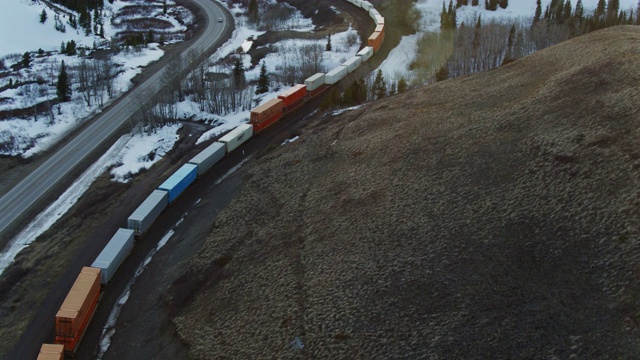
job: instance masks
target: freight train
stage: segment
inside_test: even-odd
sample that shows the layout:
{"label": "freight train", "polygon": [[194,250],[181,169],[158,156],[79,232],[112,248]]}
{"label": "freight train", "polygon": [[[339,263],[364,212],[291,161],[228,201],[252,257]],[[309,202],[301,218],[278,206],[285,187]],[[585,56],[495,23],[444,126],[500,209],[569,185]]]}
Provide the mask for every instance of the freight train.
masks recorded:
{"label": "freight train", "polygon": [[122,228],[117,231],[90,267],[83,267],[55,317],[55,344],[43,344],[37,359],[63,359],[65,354],[69,355],[73,354],[84,333],[97,305],[102,288],[107,284],[134,246],[136,238],[141,238],[165,208],[175,201],[192,183],[228,154],[236,149],[251,138],[279,120],[311,98],[325,91],[330,86],[337,83],[372,57],[380,48],[384,39],[384,19],[369,1],[355,0],[345,0],[367,12],[376,24],[375,30],[368,39],[367,45],[353,57],[326,73],[318,73],[306,79],[303,84],[296,85],[250,111],[249,124],[241,124],[199,153],[176,171],[148,196],[127,219],[127,228]]}

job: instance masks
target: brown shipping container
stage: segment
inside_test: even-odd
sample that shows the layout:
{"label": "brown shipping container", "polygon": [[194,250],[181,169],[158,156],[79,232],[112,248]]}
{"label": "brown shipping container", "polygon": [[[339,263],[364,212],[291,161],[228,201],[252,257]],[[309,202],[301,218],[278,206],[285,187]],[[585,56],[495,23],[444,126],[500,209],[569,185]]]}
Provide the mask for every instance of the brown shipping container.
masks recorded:
{"label": "brown shipping container", "polygon": [[88,322],[92,316],[98,301],[100,293],[100,269],[88,267],[84,267],[68,294],[56,316],[55,326],[56,336],[56,343],[64,345],[66,351],[73,351],[77,343],[82,336]]}
{"label": "brown shipping container", "polygon": [[295,103],[299,100],[304,98],[307,92],[306,90],[306,86],[302,84],[298,84],[277,96],[279,99],[283,100],[283,106],[288,107]]}
{"label": "brown shipping container", "polygon": [[373,48],[375,53],[378,51],[381,45],[383,38],[382,33],[378,32],[374,32],[368,39],[368,46],[374,47]]}
{"label": "brown shipping container", "polygon": [[43,344],[39,354],[37,360],[62,360],[64,357],[64,346],[60,344]]}
{"label": "brown shipping container", "polygon": [[272,99],[252,110],[251,111],[251,115],[250,122],[253,124],[259,124],[266,120],[270,120],[276,115],[281,115],[283,110],[283,101],[280,99]]}

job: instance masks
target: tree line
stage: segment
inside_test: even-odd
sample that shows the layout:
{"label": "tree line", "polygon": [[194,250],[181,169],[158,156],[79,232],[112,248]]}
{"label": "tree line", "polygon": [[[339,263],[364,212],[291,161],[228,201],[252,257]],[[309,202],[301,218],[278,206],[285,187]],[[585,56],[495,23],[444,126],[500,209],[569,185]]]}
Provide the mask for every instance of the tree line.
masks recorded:
{"label": "tree line", "polygon": [[[440,16],[440,32],[426,32],[418,41],[418,51],[409,68],[414,71],[415,77],[413,81],[417,84],[443,80],[494,68],[568,39],[610,26],[633,24],[640,25],[640,17],[637,12],[621,10],[619,0],[600,0],[592,13],[585,10],[581,0],[577,1],[574,6],[571,0],[552,0],[547,7],[542,7],[541,0],[537,0],[535,12],[530,20],[515,20],[511,23],[504,23],[496,21],[484,21],[480,15],[473,24],[458,23],[456,9],[460,6],[469,4],[471,1],[459,0],[454,3],[450,0],[448,7],[443,6]],[[501,1],[493,2],[501,7]]]}

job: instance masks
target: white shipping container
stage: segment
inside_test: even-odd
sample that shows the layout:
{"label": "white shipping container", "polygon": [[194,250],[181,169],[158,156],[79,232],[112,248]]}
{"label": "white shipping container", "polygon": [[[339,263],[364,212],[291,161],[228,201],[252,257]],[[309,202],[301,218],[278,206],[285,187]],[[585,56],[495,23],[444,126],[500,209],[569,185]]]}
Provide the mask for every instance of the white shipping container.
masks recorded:
{"label": "white shipping container", "polygon": [[161,190],[154,190],[134,212],[128,219],[128,228],[135,231],[135,235],[139,236],[143,234],[155,220],[157,217],[168,204],[168,192]]}
{"label": "white shipping container", "polygon": [[368,11],[374,8],[374,7],[370,2],[366,1],[362,1],[361,6],[364,9]]}
{"label": "white shipping container", "polygon": [[362,0],[352,0],[352,3],[357,6],[360,7],[361,7],[362,3]]}
{"label": "white shipping container", "polygon": [[325,84],[325,74],[323,73],[316,73],[316,74],[310,77],[305,80],[305,85],[307,89],[308,92],[316,90],[319,87]]}
{"label": "white shipping container", "polygon": [[112,277],[134,246],[134,230],[120,228],[105,247],[96,259],[91,266],[100,269],[101,282],[103,285],[108,283]]}
{"label": "white shipping container", "polygon": [[198,176],[200,176],[211,168],[217,162],[224,157],[225,153],[225,144],[218,142],[214,142],[190,160],[189,163],[196,165],[198,168]]}
{"label": "white shipping container", "polygon": [[250,124],[241,124],[223,137],[219,139],[219,142],[224,143],[226,147],[226,152],[228,153],[232,151],[252,137],[253,133],[253,126]]}
{"label": "white shipping container", "polygon": [[331,85],[336,83],[346,76],[348,72],[346,67],[341,65],[332,70],[325,74],[325,84]]}
{"label": "white shipping container", "polygon": [[361,57],[361,63],[366,61],[373,56],[373,47],[368,46],[366,47],[365,47],[357,53],[357,56]]}
{"label": "white shipping container", "polygon": [[374,20],[375,20],[377,25],[384,25],[385,21],[384,22],[384,17],[380,16],[382,15],[377,15]]}
{"label": "white shipping container", "polygon": [[381,16],[379,12],[374,8],[368,11],[370,17],[375,21],[376,21],[376,16]]}
{"label": "white shipping container", "polygon": [[342,66],[346,66],[348,73],[350,73],[357,69],[360,66],[361,62],[361,58],[358,56],[354,56],[343,63]]}

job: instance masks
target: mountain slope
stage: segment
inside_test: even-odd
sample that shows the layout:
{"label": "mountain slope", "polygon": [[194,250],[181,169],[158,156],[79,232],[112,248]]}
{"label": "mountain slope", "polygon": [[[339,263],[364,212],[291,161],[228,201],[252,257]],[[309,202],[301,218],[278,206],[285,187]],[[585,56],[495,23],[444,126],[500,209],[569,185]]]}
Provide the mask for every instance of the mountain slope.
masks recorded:
{"label": "mountain slope", "polygon": [[247,174],[242,192],[217,220],[206,245],[183,267],[184,274],[166,294],[180,336],[188,344],[192,358],[269,358],[297,352],[288,345],[297,335],[306,345],[297,355],[318,359],[359,358],[569,358],[634,357],[638,352],[640,241],[639,233],[640,177],[640,86],[640,27],[618,27],[596,32],[545,50],[495,70],[430,86],[372,103],[341,115],[316,119],[297,142],[276,149],[255,162]]}

